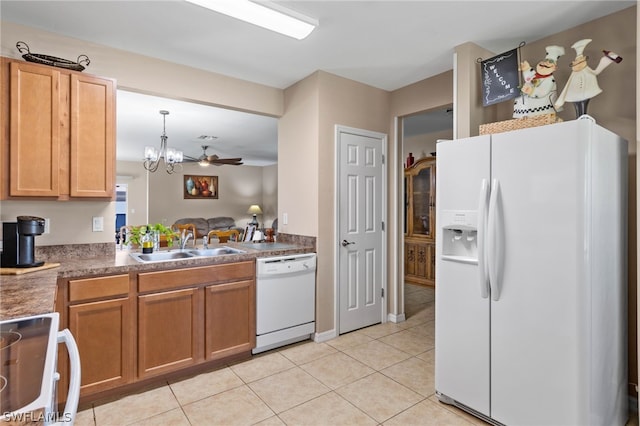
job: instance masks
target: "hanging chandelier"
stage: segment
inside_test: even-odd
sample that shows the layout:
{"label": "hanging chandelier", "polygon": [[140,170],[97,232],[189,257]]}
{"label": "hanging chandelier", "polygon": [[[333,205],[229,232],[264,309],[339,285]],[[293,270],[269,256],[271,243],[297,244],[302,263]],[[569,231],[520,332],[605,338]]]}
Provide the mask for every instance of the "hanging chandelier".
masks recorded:
{"label": "hanging chandelier", "polygon": [[183,159],[183,155],[182,151],[167,147],[166,122],[166,117],[169,113],[169,111],[163,110],[158,111],[163,117],[163,132],[161,136],[161,144],[159,150],[151,146],[146,146],[144,153],[144,168],[151,172],[155,172],[158,168],[161,161],[164,160],[165,164],[166,172],[170,174],[174,173],[174,168],[176,164],[182,163]]}

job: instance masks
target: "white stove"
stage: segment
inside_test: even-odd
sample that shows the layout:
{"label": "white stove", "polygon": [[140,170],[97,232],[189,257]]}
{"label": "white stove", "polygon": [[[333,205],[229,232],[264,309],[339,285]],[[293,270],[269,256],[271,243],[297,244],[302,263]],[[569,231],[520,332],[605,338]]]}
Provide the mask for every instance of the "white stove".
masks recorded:
{"label": "white stove", "polygon": [[[76,414],[80,387],[80,362],[76,343],[68,329],[58,332],[59,324],[59,313],[41,315],[0,321],[0,411],[2,420],[24,422],[39,421],[45,425],[54,425],[61,424],[72,425]],[[69,393],[63,414],[56,411],[56,386],[60,375],[56,372],[58,343],[65,343],[71,360],[71,373]]]}

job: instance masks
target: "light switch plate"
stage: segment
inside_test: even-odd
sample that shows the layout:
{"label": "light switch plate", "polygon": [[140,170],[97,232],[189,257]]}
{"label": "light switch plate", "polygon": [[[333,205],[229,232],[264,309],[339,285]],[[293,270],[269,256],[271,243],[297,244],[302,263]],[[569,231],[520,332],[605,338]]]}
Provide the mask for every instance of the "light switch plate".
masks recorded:
{"label": "light switch plate", "polygon": [[49,234],[50,232],[50,218],[44,218],[44,229],[43,234]]}
{"label": "light switch plate", "polygon": [[103,232],[104,230],[104,218],[102,217],[93,217],[92,226],[92,231],[95,232]]}
{"label": "light switch plate", "polygon": [[288,213],[283,213],[283,225],[287,225],[288,223]]}

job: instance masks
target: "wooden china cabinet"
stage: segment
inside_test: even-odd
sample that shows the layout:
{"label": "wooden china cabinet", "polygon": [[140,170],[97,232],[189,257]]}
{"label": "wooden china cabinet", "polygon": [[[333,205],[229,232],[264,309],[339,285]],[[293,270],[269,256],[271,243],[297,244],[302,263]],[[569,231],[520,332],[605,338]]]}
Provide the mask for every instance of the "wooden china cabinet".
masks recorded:
{"label": "wooden china cabinet", "polygon": [[416,161],[412,166],[405,168],[404,175],[405,228],[404,251],[404,260],[405,282],[415,284],[430,286],[435,286],[435,199],[436,177],[436,160],[434,156]]}

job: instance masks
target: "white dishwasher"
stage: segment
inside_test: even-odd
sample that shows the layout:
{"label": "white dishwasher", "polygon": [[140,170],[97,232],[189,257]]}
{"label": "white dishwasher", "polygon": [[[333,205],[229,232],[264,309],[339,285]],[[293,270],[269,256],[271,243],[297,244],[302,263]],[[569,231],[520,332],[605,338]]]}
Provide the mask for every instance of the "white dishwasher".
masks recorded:
{"label": "white dishwasher", "polygon": [[299,341],[311,338],[315,330],[316,253],[310,253],[266,258],[258,258],[256,262],[256,348],[252,350],[254,354]]}

